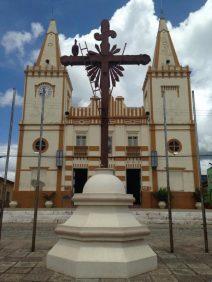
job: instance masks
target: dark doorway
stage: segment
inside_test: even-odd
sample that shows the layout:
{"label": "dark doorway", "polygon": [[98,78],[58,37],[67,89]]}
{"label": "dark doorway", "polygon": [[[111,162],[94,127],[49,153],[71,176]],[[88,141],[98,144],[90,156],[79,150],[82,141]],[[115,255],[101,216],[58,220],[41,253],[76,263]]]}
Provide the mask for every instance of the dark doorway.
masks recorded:
{"label": "dark doorway", "polygon": [[88,172],[87,169],[74,169],[73,173],[74,177],[74,184],[73,182],[74,193],[82,193],[83,189],[84,186],[87,180],[87,176]]}
{"label": "dark doorway", "polygon": [[140,169],[128,169],[127,171],[126,169],[127,181],[127,193],[129,194],[133,194],[135,200],[134,204],[136,205],[140,205],[140,188],[141,184],[140,179]]}

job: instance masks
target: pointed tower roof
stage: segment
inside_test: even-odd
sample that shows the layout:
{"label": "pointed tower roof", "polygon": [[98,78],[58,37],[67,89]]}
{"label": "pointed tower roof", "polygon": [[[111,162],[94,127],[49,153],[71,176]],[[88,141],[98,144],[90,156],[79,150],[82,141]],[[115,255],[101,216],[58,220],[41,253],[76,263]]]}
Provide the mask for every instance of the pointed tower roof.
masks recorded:
{"label": "pointed tower roof", "polygon": [[163,66],[168,66],[166,65],[175,66],[180,66],[175,49],[167,26],[165,18],[161,18],[159,22],[159,27],[156,42],[155,50],[154,54],[153,67],[159,69]]}
{"label": "pointed tower roof", "polygon": [[36,62],[36,66],[44,66],[48,65],[58,67],[61,65],[60,60],[60,50],[58,34],[56,25],[56,21],[53,19],[52,19],[49,24],[49,25],[43,44]]}

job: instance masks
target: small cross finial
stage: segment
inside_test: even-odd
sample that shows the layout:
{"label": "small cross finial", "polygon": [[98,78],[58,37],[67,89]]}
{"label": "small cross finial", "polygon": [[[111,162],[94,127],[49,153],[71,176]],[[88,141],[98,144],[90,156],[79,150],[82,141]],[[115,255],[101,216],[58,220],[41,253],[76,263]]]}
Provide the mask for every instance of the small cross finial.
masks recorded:
{"label": "small cross finial", "polygon": [[109,41],[109,37],[114,38],[116,37],[116,32],[112,30],[110,30],[110,25],[109,20],[105,19],[101,21],[101,33],[96,33],[95,32],[94,37],[97,41],[101,41],[100,47],[101,45],[101,50],[102,54],[107,55],[109,53],[110,47]]}

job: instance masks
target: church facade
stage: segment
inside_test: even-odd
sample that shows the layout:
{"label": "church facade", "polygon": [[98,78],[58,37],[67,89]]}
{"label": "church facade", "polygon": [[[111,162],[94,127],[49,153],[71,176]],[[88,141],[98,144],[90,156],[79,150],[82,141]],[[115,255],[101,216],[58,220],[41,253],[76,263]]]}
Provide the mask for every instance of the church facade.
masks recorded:
{"label": "church facade", "polygon": [[[172,205],[176,208],[190,208],[194,207],[193,193],[199,181],[194,122],[193,117],[189,66],[181,67],[175,49],[164,19],[160,19],[153,62],[148,68],[143,86],[143,106],[137,107],[127,107],[123,97],[119,96],[115,98],[111,96],[109,112],[109,136],[108,140],[109,156],[109,167],[113,168],[117,177],[124,182],[127,193],[132,193],[135,198],[135,204],[147,208],[152,208],[158,205],[152,193],[162,187],[166,187],[166,172],[163,110],[163,94],[166,96],[170,183],[172,194]],[[45,184],[40,194],[40,207],[44,207],[44,194],[52,195],[55,207],[67,207],[71,205],[71,199],[74,193],[81,193],[85,182],[100,165],[100,100],[94,96],[87,107],[73,107],[72,102],[72,84],[66,68],[60,64],[60,48],[56,23],[53,19],[50,24],[37,60],[33,66],[27,66],[25,73],[25,84],[22,119],[20,125],[17,165],[13,199],[18,202],[19,207],[33,207],[34,201],[34,188],[31,181],[37,178],[37,159],[39,148],[39,137],[41,106],[41,99],[40,94],[44,89],[46,94],[45,101],[44,127],[42,147],[41,181]]]}

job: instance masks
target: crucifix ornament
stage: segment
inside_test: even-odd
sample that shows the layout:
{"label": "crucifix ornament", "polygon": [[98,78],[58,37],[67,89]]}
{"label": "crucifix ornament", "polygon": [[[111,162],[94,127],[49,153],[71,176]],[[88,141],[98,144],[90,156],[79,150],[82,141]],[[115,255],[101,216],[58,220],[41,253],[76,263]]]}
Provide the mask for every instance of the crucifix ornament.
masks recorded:
{"label": "crucifix ornament", "polygon": [[62,65],[66,66],[71,65],[71,66],[78,65],[85,65],[87,70],[90,81],[94,82],[96,88],[100,88],[101,98],[101,166],[107,168],[108,166],[108,138],[109,116],[109,111],[110,91],[111,87],[115,87],[121,76],[122,78],[124,69],[122,65],[144,65],[148,64],[151,60],[149,56],[145,54],[137,55],[116,55],[122,50],[115,45],[110,49],[109,38],[116,38],[116,32],[110,29],[109,21],[106,19],[101,22],[101,33],[95,33],[94,37],[96,40],[101,42],[100,45],[95,44],[96,52],[92,51],[88,51],[88,54],[85,56],[78,56],[76,41],[72,49],[73,56],[62,56],[61,61]]}

